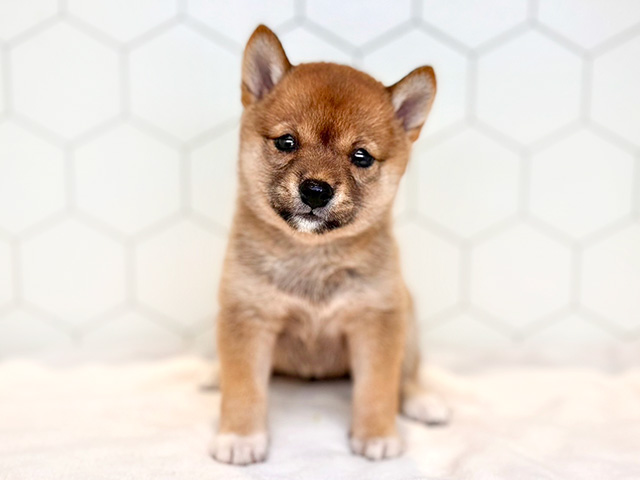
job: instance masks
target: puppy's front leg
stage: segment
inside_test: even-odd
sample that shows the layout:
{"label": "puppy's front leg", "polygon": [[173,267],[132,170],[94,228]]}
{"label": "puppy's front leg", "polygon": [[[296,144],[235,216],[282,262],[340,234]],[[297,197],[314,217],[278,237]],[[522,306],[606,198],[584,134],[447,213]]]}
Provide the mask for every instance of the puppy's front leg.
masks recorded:
{"label": "puppy's front leg", "polygon": [[236,464],[247,464],[262,461],[266,458],[268,442],[266,425],[267,409],[267,390],[271,367],[272,353],[275,341],[275,333],[267,328],[263,322],[250,318],[244,318],[223,311],[218,318],[218,351],[220,363],[220,386],[222,397],[219,427],[219,431],[211,447],[211,455],[220,462]]}
{"label": "puppy's front leg", "polygon": [[363,317],[353,322],[348,333],[352,376],[354,380],[353,403],[353,416],[350,445],[353,451],[370,459],[376,460],[398,456],[402,451],[402,443],[397,433],[396,416],[398,409],[401,366],[403,351],[404,324],[400,315],[388,312],[368,312]]}

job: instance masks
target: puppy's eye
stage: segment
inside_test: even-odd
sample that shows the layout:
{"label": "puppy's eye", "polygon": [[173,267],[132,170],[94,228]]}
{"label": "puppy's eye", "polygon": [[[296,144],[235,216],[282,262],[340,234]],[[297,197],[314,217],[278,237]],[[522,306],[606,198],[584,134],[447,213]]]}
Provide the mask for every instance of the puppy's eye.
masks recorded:
{"label": "puppy's eye", "polygon": [[276,139],[275,138],[274,143],[277,149],[284,152],[291,152],[297,149],[298,145],[294,137],[290,134],[286,134]]}
{"label": "puppy's eye", "polygon": [[363,168],[367,168],[374,164],[375,159],[364,149],[361,148],[354,151],[351,156],[351,160],[353,164],[357,166]]}

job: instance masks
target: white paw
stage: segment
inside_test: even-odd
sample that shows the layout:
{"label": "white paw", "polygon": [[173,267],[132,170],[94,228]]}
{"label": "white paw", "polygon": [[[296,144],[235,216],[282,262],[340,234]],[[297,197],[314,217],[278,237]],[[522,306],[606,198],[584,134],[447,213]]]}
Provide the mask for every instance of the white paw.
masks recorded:
{"label": "white paw", "polygon": [[397,436],[389,436],[387,437],[377,437],[362,439],[351,437],[350,442],[351,449],[353,453],[363,456],[371,460],[380,460],[399,456],[403,451],[403,445],[401,439]]}
{"label": "white paw", "polygon": [[449,420],[451,416],[451,411],[443,399],[436,394],[430,393],[420,393],[410,396],[404,399],[402,405],[402,413],[409,418],[431,425],[439,425],[446,424]]}
{"label": "white paw", "polygon": [[245,465],[265,461],[267,453],[268,441],[266,433],[259,433],[246,436],[231,434],[217,434],[210,447],[210,452],[211,456],[220,462],[238,465]]}

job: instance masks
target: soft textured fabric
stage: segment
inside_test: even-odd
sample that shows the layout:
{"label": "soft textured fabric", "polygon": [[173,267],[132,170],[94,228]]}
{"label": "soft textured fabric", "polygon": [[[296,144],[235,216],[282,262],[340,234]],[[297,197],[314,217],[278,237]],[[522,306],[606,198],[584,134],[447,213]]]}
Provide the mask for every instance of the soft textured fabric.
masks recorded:
{"label": "soft textured fabric", "polygon": [[408,446],[406,454],[398,459],[376,463],[354,456],[348,450],[347,435],[350,412],[350,384],[346,381],[314,382],[274,379],[270,391],[271,450],[267,463],[246,467],[219,465],[206,454],[219,407],[219,392],[201,390],[209,369],[207,361],[183,358],[154,363],[112,366],[86,366],[59,370],[21,362],[0,363],[0,480],[193,479],[305,479],[385,479],[632,480],[640,479],[640,370],[612,376],[596,372],[562,369],[491,371],[464,377],[430,369],[426,378],[448,398],[454,410],[453,422],[447,427],[431,428],[402,419],[398,421]]}

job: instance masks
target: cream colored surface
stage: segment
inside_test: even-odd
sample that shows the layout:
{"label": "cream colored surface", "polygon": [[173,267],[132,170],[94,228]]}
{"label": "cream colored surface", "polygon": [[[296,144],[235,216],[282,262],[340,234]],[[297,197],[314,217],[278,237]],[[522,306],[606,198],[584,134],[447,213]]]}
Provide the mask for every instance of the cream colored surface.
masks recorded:
{"label": "cream colored surface", "polygon": [[556,369],[552,370],[519,369],[486,371],[466,377],[430,369],[428,377],[436,390],[448,396],[455,413],[450,427],[430,428],[403,419],[399,422],[408,448],[405,455],[395,460],[374,463],[350,454],[347,439],[350,390],[347,381],[305,383],[279,379],[273,381],[270,410],[271,448],[267,463],[249,467],[231,467],[217,463],[208,457],[207,446],[212,436],[219,399],[218,393],[199,389],[212,370],[209,363],[195,358],[182,358],[166,362],[139,364],[132,366],[86,366],[58,371],[24,362],[6,362],[0,365],[0,477],[4,480],[41,479],[96,480],[120,478],[151,479],[263,479],[267,480],[322,479],[487,480],[491,479],[528,480],[630,480],[640,478],[640,370],[612,376],[585,370]]}

